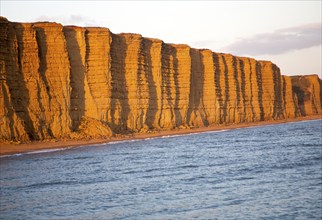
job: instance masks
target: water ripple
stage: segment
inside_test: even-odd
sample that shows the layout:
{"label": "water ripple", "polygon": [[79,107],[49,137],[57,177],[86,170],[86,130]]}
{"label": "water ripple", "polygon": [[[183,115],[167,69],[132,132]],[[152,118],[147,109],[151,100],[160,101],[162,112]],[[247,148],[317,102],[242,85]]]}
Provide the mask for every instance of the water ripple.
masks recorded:
{"label": "water ripple", "polygon": [[322,158],[320,129],[322,120],[256,127],[217,132],[183,135],[143,140],[127,141],[96,145],[65,151],[40,152],[0,158],[0,219],[215,219],[322,219],[322,197],[322,179],[321,164]]}

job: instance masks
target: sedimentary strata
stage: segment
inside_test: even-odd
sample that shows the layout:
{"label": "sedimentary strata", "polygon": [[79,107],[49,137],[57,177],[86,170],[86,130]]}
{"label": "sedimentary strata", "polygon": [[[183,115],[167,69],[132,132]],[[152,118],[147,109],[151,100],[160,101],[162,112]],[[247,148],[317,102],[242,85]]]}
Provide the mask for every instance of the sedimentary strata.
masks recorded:
{"label": "sedimentary strata", "polygon": [[126,134],[136,132],[149,132],[155,130],[168,130],[177,128],[200,127],[216,124],[251,122],[292,118],[317,114],[322,114],[322,98],[321,80],[317,75],[305,76],[282,76],[278,67],[269,61],[258,61],[254,59],[213,52],[205,49],[194,49],[187,45],[167,44],[160,40],[142,37],[138,34],[112,34],[108,28],[85,28],[46,22],[34,23],[15,23],[0,17],[0,140],[9,140],[24,141],[66,137],[70,138],[108,136],[115,134]]}

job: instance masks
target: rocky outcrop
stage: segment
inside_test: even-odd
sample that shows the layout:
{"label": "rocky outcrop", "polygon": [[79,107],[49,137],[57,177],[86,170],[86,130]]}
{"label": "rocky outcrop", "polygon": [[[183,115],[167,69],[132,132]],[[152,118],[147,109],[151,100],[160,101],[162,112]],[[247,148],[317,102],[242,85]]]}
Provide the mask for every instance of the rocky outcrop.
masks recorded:
{"label": "rocky outcrop", "polygon": [[306,76],[291,76],[293,94],[294,96],[294,100],[296,100],[296,114],[299,115],[304,116],[309,115],[322,114],[322,80],[316,75],[310,75]]}
{"label": "rocky outcrop", "polygon": [[108,28],[85,28],[45,22],[35,23],[13,23],[4,18],[0,19],[0,139],[25,141],[32,140],[42,140],[48,138],[61,138],[106,137],[116,134],[208,126],[212,124],[224,124],[283,119],[318,114],[322,114],[321,97],[321,80],[316,75],[292,77],[282,76],[278,67],[269,61],[257,61],[251,58],[239,57],[228,54],[216,53],[209,50],[191,48],[187,45],[167,44],[158,39],[146,38],[138,34],[112,34]]}

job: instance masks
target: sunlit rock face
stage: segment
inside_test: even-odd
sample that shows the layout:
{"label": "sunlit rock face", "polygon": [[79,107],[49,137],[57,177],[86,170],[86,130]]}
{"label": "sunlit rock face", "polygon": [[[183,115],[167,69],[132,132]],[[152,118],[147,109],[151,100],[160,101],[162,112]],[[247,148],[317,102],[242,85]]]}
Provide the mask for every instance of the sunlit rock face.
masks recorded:
{"label": "sunlit rock face", "polygon": [[291,81],[293,92],[294,100],[296,104],[296,111],[297,115],[301,115],[304,116],[309,115],[322,114],[322,80],[316,75],[309,75],[307,76],[293,76],[291,77]]}
{"label": "sunlit rock face", "polygon": [[292,118],[322,113],[321,98],[321,80],[317,75],[288,77],[282,76],[278,67],[269,61],[258,61],[251,58],[239,57],[228,54],[216,53],[206,49],[195,49],[185,45],[167,44],[160,40],[142,37],[138,34],[112,34],[108,28],[85,28],[46,22],[36,23],[14,23],[0,17],[0,140],[14,140],[18,141],[39,140],[50,138],[58,138],[107,137],[117,133],[122,134],[181,128],[203,127],[213,124],[226,124]]}

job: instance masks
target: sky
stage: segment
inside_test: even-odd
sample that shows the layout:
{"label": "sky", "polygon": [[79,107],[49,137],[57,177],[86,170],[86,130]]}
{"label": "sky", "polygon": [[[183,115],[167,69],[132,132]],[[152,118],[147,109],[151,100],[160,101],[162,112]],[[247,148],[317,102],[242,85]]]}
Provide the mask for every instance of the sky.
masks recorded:
{"label": "sky", "polygon": [[224,1],[135,1],[75,1],[52,1],[0,0],[0,14],[9,20],[19,22],[52,21],[68,25],[108,27],[113,33],[138,33],[145,37],[157,38],[169,43],[187,44],[195,48],[207,48],[215,52],[230,53],[234,55],[252,57],[258,60],[269,60],[279,66],[283,75],[316,74],[321,78],[321,66],[322,59],[321,32],[321,0],[285,1],[269,1],[265,0],[259,1],[236,1],[232,0]]}

